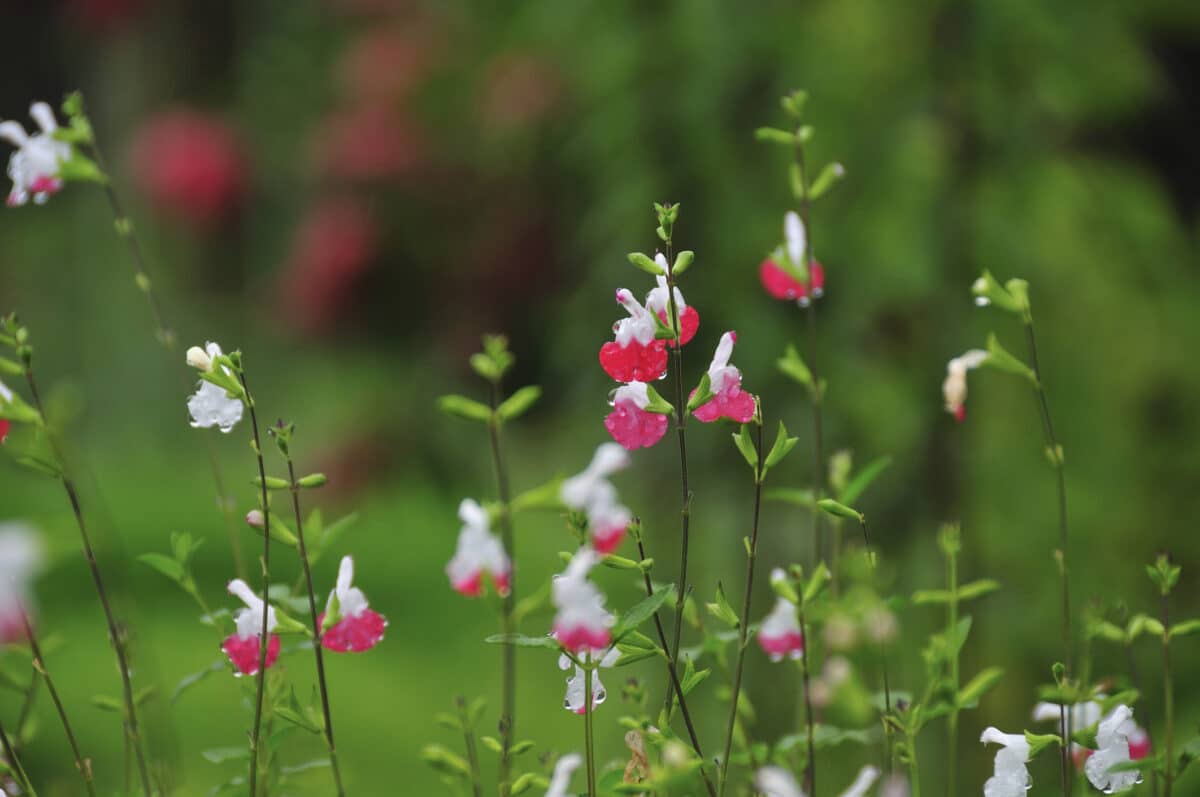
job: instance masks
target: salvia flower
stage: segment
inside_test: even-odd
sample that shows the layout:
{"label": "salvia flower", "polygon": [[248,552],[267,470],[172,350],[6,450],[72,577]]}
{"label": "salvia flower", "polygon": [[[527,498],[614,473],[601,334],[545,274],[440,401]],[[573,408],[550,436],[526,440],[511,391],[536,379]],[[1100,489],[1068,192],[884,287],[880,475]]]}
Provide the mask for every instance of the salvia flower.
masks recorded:
{"label": "salvia flower", "polygon": [[[13,399],[13,392],[0,380],[0,406],[10,403]],[[9,420],[0,417],[0,444],[3,444],[11,428],[11,424]]]}
{"label": "salvia flower", "polygon": [[341,619],[321,634],[321,645],[332,652],[360,652],[368,650],[380,642],[383,638],[387,622],[384,616],[370,609],[364,593],[352,585],[354,570],[353,558],[347,555],[341,559],[335,588],[330,593],[325,611],[318,618],[318,625],[324,628],[324,620],[334,609],[336,600],[336,615]]}
{"label": "salvia flower", "polygon": [[613,615],[604,608],[605,598],[599,590],[588,578],[589,571],[599,560],[599,554],[589,546],[583,546],[574,556],[564,572],[555,576],[552,582],[552,600],[557,610],[553,625],[553,635],[562,647],[575,653],[588,649],[594,650],[607,648],[611,638],[610,628],[615,622]]}
{"label": "salvia flower", "polygon": [[1098,748],[1085,762],[1085,773],[1093,786],[1107,793],[1126,791],[1141,780],[1140,772],[1133,771],[1110,772],[1111,767],[1131,760],[1130,738],[1138,730],[1131,709],[1125,705],[1118,705],[1106,718],[1100,721],[1096,736]]}
{"label": "salvia flower", "polygon": [[759,268],[760,281],[770,296],[779,300],[795,301],[801,306],[808,306],[812,298],[819,298],[823,295],[825,277],[823,267],[814,260],[805,264],[806,238],[804,226],[798,214],[790,212],[785,215],[785,245],[775,250],[773,254],[762,261]]}
{"label": "salvia flower", "polygon": [[25,618],[31,592],[30,587],[43,559],[43,550],[38,536],[34,530],[23,523],[8,522],[0,524],[0,645],[26,640]]}
{"label": "salvia flower", "polygon": [[[781,661],[785,656],[797,660],[802,655],[804,647],[804,639],[797,615],[796,605],[785,598],[778,597],[775,606],[761,624],[757,637],[760,646],[773,662]],[[783,576],[782,570],[776,569],[771,580]]]}
{"label": "salvia flower", "polygon": [[72,157],[72,149],[68,143],[55,139],[54,134],[58,128],[53,111],[49,105],[39,101],[31,106],[30,113],[42,131],[30,136],[19,122],[7,121],[0,123],[0,137],[12,143],[17,149],[10,157],[7,172],[13,183],[6,203],[11,207],[25,205],[32,196],[35,204],[44,204],[49,197],[62,189],[61,166]]}
{"label": "salvia flower", "polygon": [[573,774],[582,764],[584,759],[577,753],[572,753],[559,758],[555,765],[548,789],[544,797],[568,797],[567,791]]}
{"label": "salvia flower", "polygon": [[949,360],[947,367],[947,375],[943,384],[943,393],[946,411],[953,415],[958,422],[962,422],[966,417],[965,402],[967,395],[967,372],[980,366],[988,358],[988,352],[980,349],[972,349],[960,356]]}
{"label": "salvia flower", "polygon": [[[222,433],[229,433],[243,417],[244,405],[240,397],[231,397],[225,389],[207,380],[201,380],[198,384],[196,392],[189,398],[187,405],[193,428],[207,428],[218,427]],[[192,347],[187,351],[186,360],[189,365],[205,373],[212,373],[214,366],[214,359],[222,355],[221,347],[216,342],[207,342],[204,351],[197,347]],[[232,375],[228,367],[222,366],[225,374]]]}
{"label": "salvia flower", "polygon": [[1001,749],[997,751],[994,762],[994,774],[984,783],[984,797],[1023,797],[1030,787],[1030,777],[1026,766],[1030,753],[1030,746],[1024,734],[1006,734],[993,727],[988,727],[981,736],[981,742],[985,744],[991,743],[1002,745]]}
{"label": "salvia flower", "polygon": [[236,628],[235,633],[223,640],[222,649],[237,669],[236,675],[257,675],[261,654],[260,639],[263,621],[263,612],[266,611],[268,641],[266,661],[266,667],[270,668],[277,659],[280,651],[280,640],[278,635],[271,633],[278,625],[275,609],[265,605],[261,598],[242,579],[236,579],[228,583],[228,592],[242,600],[246,607],[236,611],[233,616]]}
{"label": "salvia flower", "polygon": [[651,402],[648,385],[644,382],[636,381],[617,388],[612,399],[613,410],[606,416],[604,423],[606,428],[615,440],[628,450],[635,450],[642,447],[651,447],[661,440],[668,428],[668,417],[664,414],[647,410]]}
{"label": "salvia flower", "polygon": [[[700,317],[695,308],[687,305],[679,288],[675,286],[674,293],[676,308],[679,318],[679,333],[680,343],[685,345],[694,337],[699,327]],[[670,316],[670,296],[666,276],[656,276],[657,287],[651,290],[647,296],[645,305],[648,310],[653,313],[668,327],[672,327]],[[660,254],[656,255],[656,260],[662,268],[666,268],[666,259]],[[668,347],[673,347],[676,343],[672,340],[667,342]]]}
{"label": "salvia flower", "polygon": [[736,332],[728,331],[722,335],[708,370],[709,384],[713,397],[694,411],[694,417],[703,422],[711,422],[724,418],[740,423],[747,423],[752,420],[756,412],[756,401],[753,395],[741,389],[741,372],[734,366],[729,363],[736,340]]}
{"label": "salvia flower", "polygon": [[466,597],[478,597],[482,592],[482,578],[485,573],[489,575],[497,592],[502,595],[508,594],[512,567],[511,562],[500,540],[490,530],[490,522],[486,511],[473,499],[464,499],[460,504],[458,515],[463,524],[458,540],[455,554],[446,567],[446,572],[454,589]]}
{"label": "salvia flower", "polygon": [[606,373],[616,381],[624,383],[636,381],[652,381],[664,375],[667,367],[666,343],[656,338],[657,326],[654,316],[634,298],[633,294],[627,289],[621,289],[616,292],[616,299],[625,309],[629,317],[614,323],[615,340],[604,344],[599,353],[599,360]]}
{"label": "salvia flower", "polygon": [[618,502],[616,490],[607,477],[628,466],[630,462],[629,455],[617,443],[604,443],[598,447],[587,469],[573,477],[565,480],[560,490],[560,499],[571,509],[587,513],[589,534],[595,549],[600,553],[611,553],[619,546],[632,519],[631,512]]}
{"label": "salvia flower", "polygon": [[[568,679],[564,701],[564,708],[574,713],[582,715],[586,712],[586,670],[573,663],[569,656],[561,654],[558,663],[560,670],[574,669],[573,675]],[[599,673],[599,668],[613,668],[620,657],[620,651],[614,646],[607,650],[599,649],[591,651],[596,668],[591,672],[592,710],[606,701],[607,694]]]}

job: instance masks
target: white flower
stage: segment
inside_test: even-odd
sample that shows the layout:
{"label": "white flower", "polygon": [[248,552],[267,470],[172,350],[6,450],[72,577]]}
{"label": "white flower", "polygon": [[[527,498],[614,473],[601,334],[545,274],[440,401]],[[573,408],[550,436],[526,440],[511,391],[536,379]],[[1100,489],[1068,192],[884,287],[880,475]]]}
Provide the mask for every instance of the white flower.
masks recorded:
{"label": "white flower", "polygon": [[11,207],[26,204],[31,196],[37,204],[44,204],[51,194],[61,190],[63,183],[60,174],[62,164],[71,158],[72,152],[70,144],[55,139],[54,134],[58,127],[51,107],[42,101],[31,105],[30,113],[42,131],[30,137],[20,123],[13,121],[0,122],[0,137],[12,143],[17,149],[10,157],[7,172],[14,184],[6,202]]}
{"label": "white flower", "polygon": [[984,783],[984,797],[1022,797],[1030,787],[1030,779],[1026,765],[1030,752],[1030,746],[1023,734],[1004,734],[994,727],[988,727],[981,736],[981,742],[985,744],[992,743],[1002,745],[1001,749],[997,751],[994,763],[994,775]]}
{"label": "white flower", "polygon": [[[559,657],[558,665],[560,670],[574,669],[573,675],[568,679],[563,708],[578,714],[585,714],[586,694],[585,670],[574,664],[568,656],[564,654]],[[606,651],[602,649],[591,651],[594,663],[598,666],[592,672],[592,709],[605,702],[607,695],[599,674],[599,668],[613,668],[620,657],[620,651],[614,646]]]}
{"label": "white flower", "polygon": [[710,389],[713,394],[719,394],[727,378],[736,378],[740,380],[740,370],[729,364],[736,339],[736,333],[727,330],[721,337],[707,372],[710,380]]}
{"label": "white flower", "polygon": [[639,380],[622,385],[615,390],[612,395],[612,404],[616,405],[625,402],[631,402],[639,408],[644,410],[650,402],[648,384]]}
{"label": "white flower", "polygon": [[[240,579],[235,579],[228,584],[227,589],[229,593],[239,598],[248,607],[235,611],[233,617],[236,627],[236,635],[242,639],[248,639],[259,636],[262,630],[264,604],[262,600],[250,587],[247,583]],[[267,633],[270,634],[278,625],[276,614],[274,607],[267,606]]]}
{"label": "white flower", "polygon": [[610,628],[615,622],[613,615],[604,608],[605,598],[596,586],[588,580],[588,573],[599,560],[599,554],[589,546],[583,546],[574,556],[564,572],[555,576],[552,582],[552,601],[557,610],[553,626],[553,634],[561,646],[574,652],[586,649],[605,649],[610,640]]}
{"label": "white flower", "polygon": [[873,766],[864,766],[859,772],[854,781],[839,797],[865,797],[869,788],[873,785],[880,775],[880,770]]}
{"label": "white flower", "polygon": [[785,216],[785,238],[788,257],[792,264],[798,266],[804,265],[804,258],[806,246],[806,233],[804,225],[798,214],[790,210]]}
{"label": "white flower", "polygon": [[500,540],[491,532],[487,512],[475,501],[468,498],[460,503],[458,515],[463,524],[459,535],[455,554],[446,567],[446,572],[455,590],[466,596],[473,597],[481,593],[483,573],[489,574],[499,594],[507,594],[511,571],[511,562]]}
{"label": "white flower", "polygon": [[25,621],[32,582],[43,560],[43,549],[38,535],[31,527],[19,522],[0,523],[0,644],[25,639]]}
{"label": "white flower", "polygon": [[756,771],[754,782],[755,788],[766,797],[805,797],[793,774],[786,769],[776,766],[765,766]]}
{"label": "white flower", "polygon": [[989,355],[986,351],[978,349],[972,349],[960,356],[949,360],[947,367],[947,375],[943,384],[943,393],[946,410],[961,421],[965,418],[965,402],[967,395],[967,371],[976,368],[984,362]]}
{"label": "white flower", "polygon": [[644,346],[655,340],[657,328],[653,315],[635,299],[632,293],[626,289],[621,289],[616,292],[616,301],[622,305],[629,315],[629,318],[621,319],[614,325],[615,339],[618,345],[623,349],[635,341]]}
{"label": "white flower", "polygon": [[[218,427],[222,433],[229,433],[243,416],[244,406],[241,398],[230,398],[225,389],[205,380],[200,380],[196,393],[189,398],[187,406],[192,419],[191,424],[192,428],[207,428]],[[213,342],[207,342],[206,353],[209,358],[214,358],[222,354],[220,346]],[[226,374],[232,374],[227,367],[223,369]]]}
{"label": "white flower", "polygon": [[[560,498],[570,509],[586,512],[593,540],[598,550],[607,553],[615,549],[632,519],[631,511],[619,503],[615,487],[607,480],[608,476],[628,466],[631,460],[625,449],[617,443],[607,442],[598,447],[587,469],[564,482],[560,490]],[[645,383],[634,382],[616,389],[615,401],[630,400],[643,409],[650,401]]]}
{"label": "white flower", "polygon": [[582,765],[584,759],[577,753],[572,753],[559,758],[555,765],[552,777],[545,797],[569,797],[566,790],[569,786],[572,774]]}
{"label": "white flower", "polygon": [[1118,705],[1108,716],[1099,723],[1096,738],[1099,749],[1088,758],[1085,764],[1085,772],[1093,786],[1107,793],[1126,791],[1141,780],[1140,772],[1130,771],[1110,773],[1109,769],[1114,765],[1130,761],[1129,739],[1137,730],[1132,711],[1127,705]]}
{"label": "white flower", "polygon": [[[1075,704],[1068,709],[1071,720],[1071,726],[1074,731],[1090,728],[1099,722],[1102,714],[1100,703],[1093,701],[1087,701],[1082,703]],[[1062,728],[1060,704],[1046,702],[1038,702],[1035,706],[1033,712],[1033,719],[1040,722],[1051,721],[1055,722],[1059,730],[1060,735],[1066,732]],[[1082,752],[1085,748],[1072,741],[1070,748],[1073,755]]]}
{"label": "white flower", "polygon": [[[667,278],[661,275],[656,277],[657,286],[648,293],[645,305],[647,309],[656,314],[667,314],[669,319],[669,296]],[[674,294],[677,312],[682,315],[687,306],[679,288],[675,287]],[[665,257],[661,265],[665,266]]]}
{"label": "white flower", "polygon": [[582,512],[598,500],[607,497],[607,492],[613,489],[606,478],[630,465],[631,458],[624,448],[617,443],[607,442],[598,446],[588,467],[581,473],[564,481],[560,491],[560,499],[570,508]]}

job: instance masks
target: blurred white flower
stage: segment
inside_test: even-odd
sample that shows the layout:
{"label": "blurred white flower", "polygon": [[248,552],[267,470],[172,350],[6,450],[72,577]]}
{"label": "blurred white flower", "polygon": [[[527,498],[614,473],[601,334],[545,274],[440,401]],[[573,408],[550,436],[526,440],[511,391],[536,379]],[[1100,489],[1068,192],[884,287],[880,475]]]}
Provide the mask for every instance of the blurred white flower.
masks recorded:
{"label": "blurred white flower", "polygon": [[615,621],[614,616],[604,608],[605,598],[598,588],[587,578],[590,570],[599,560],[599,555],[589,546],[583,546],[574,556],[564,572],[553,577],[552,586],[552,601],[557,610],[553,625],[553,635],[564,648],[576,652],[587,649],[607,649],[610,639],[610,629]]}
{"label": "blurred white flower", "polygon": [[20,522],[0,522],[0,644],[20,641],[26,638],[25,618],[29,608],[32,582],[43,561],[43,548],[38,534],[32,527]]}
{"label": "blurred white flower", "polygon": [[459,535],[455,554],[446,567],[446,572],[454,589],[464,596],[477,597],[482,593],[482,578],[485,573],[489,575],[498,593],[504,595],[508,594],[512,565],[499,538],[491,533],[487,512],[477,502],[468,498],[460,503],[458,515],[463,524]]}
{"label": "blurred white flower", "polygon": [[782,597],[778,597],[774,607],[761,624],[757,636],[760,647],[767,653],[771,661],[776,662],[780,661],[786,656],[796,660],[803,654],[804,640],[794,604]]}
{"label": "blurred white flower", "polygon": [[[584,669],[574,664],[567,655],[561,654],[558,663],[560,670],[574,669],[573,675],[568,679],[564,703],[564,708],[576,714],[584,714],[586,710],[586,686]],[[620,657],[620,651],[614,646],[606,651],[602,649],[592,651],[593,660],[598,666],[592,672],[592,709],[605,702],[607,695],[605,688],[600,678],[599,668],[613,668]]]}
{"label": "blurred white flower", "polygon": [[569,797],[567,792],[573,772],[582,765],[583,759],[577,752],[560,757],[555,765],[552,777],[545,797]]}
{"label": "blurred white flower", "polygon": [[60,173],[62,164],[71,159],[72,151],[70,144],[54,139],[54,133],[59,129],[50,105],[38,101],[31,106],[30,113],[42,131],[30,136],[19,122],[7,121],[0,123],[0,138],[7,140],[17,148],[10,158],[7,173],[14,183],[6,203],[11,207],[23,205],[32,197],[36,204],[44,204],[51,195],[61,190],[63,183]]}
{"label": "blurred white flower", "polygon": [[[598,446],[588,467],[582,472],[564,481],[560,491],[560,498],[570,509],[585,512],[588,518],[589,532],[594,546],[600,553],[610,553],[619,546],[632,519],[630,511],[619,502],[616,489],[608,480],[608,476],[628,466],[632,460],[620,444],[609,442]],[[644,383],[634,382],[617,389],[617,400],[630,399],[643,409],[649,402],[647,387]]]}
{"label": "blurred white flower", "polygon": [[949,360],[947,367],[947,375],[943,384],[943,393],[946,410],[961,423],[965,418],[965,401],[967,397],[967,372],[978,367],[987,359],[988,355],[986,351],[978,349],[972,349],[960,356]]}
{"label": "blurred white flower", "polygon": [[1026,765],[1031,750],[1024,734],[1004,734],[994,727],[988,727],[981,736],[981,742],[985,744],[992,743],[1002,745],[1001,749],[997,751],[994,763],[994,775],[984,783],[984,797],[1022,797],[1030,787],[1030,779]]}
{"label": "blurred white flower", "polygon": [[[765,766],[756,771],[754,782],[755,788],[766,797],[806,797],[794,775],[788,770],[778,766]],[[879,777],[880,772],[875,766],[866,766],[861,769],[853,782],[839,797],[864,797]]]}
{"label": "blurred white flower", "polygon": [[1138,729],[1133,720],[1133,711],[1127,705],[1118,705],[1099,725],[1096,737],[1098,748],[1085,762],[1085,773],[1094,787],[1108,793],[1126,791],[1142,780],[1138,771],[1109,772],[1111,767],[1131,760],[1129,739]]}
{"label": "blurred white flower", "polygon": [[[244,406],[241,398],[230,398],[225,389],[208,381],[200,380],[196,393],[189,398],[187,406],[192,419],[191,424],[192,428],[207,428],[218,427],[222,433],[229,433],[243,416]],[[206,347],[206,355],[211,359],[223,354],[221,348],[216,342],[207,342]],[[224,368],[225,374],[231,374],[228,368]],[[192,358],[189,354],[189,363]]]}

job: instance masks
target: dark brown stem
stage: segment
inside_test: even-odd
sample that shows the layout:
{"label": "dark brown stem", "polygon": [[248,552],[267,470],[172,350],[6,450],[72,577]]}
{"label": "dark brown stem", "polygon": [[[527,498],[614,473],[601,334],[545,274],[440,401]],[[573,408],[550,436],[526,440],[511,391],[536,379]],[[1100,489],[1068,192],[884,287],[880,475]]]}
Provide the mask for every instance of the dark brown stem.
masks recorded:
{"label": "dark brown stem", "polygon": [[152,787],[138,726],[136,706],[123,636],[110,604],[105,585],[94,551],[76,488],[67,471],[65,458],[53,434],[49,432],[45,411],[32,370],[27,368],[25,374],[35,406],[47,431],[47,436],[60,469],[60,480],[66,493],[80,533],[83,550],[106,621],[110,642],[114,649],[121,678],[126,715],[125,719],[126,733],[135,751],[144,797],[152,795]]}
{"label": "dark brown stem", "polygon": [[325,735],[330,758],[331,767],[339,797],[344,797],[345,793],[340,772],[335,743],[325,669],[323,659],[322,632],[309,560],[304,536],[299,494],[301,489],[296,479],[294,464],[289,452],[286,457],[297,535],[298,549],[301,560],[306,586],[313,632],[313,643],[325,728]]}
{"label": "dark brown stem", "polygon": [[813,471],[813,489],[811,559],[810,566],[814,568],[821,558],[821,529],[822,513],[816,503],[823,497],[824,483],[824,472],[822,406],[823,397],[818,367],[818,335],[814,289],[814,267],[816,262],[811,241],[811,206],[808,175],[805,164],[803,144],[797,143],[795,153],[796,162],[800,172],[801,192],[801,216],[805,237],[804,259],[806,264],[807,278],[806,288],[809,304],[807,308],[807,323],[809,343],[809,355],[807,365],[811,374],[810,396],[812,403]]}

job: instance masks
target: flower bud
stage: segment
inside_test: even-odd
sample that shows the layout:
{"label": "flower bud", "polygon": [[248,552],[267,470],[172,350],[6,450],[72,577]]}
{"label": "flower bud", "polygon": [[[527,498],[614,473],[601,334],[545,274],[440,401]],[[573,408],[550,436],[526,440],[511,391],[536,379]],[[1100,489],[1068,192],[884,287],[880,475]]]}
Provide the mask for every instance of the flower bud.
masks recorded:
{"label": "flower bud", "polygon": [[189,366],[204,372],[211,372],[213,367],[213,360],[205,350],[197,346],[191,346],[186,353],[186,361]]}
{"label": "flower bud", "polygon": [[255,509],[248,512],[245,517],[245,520],[248,525],[254,528],[263,529],[265,525],[265,520],[262,510]]}

